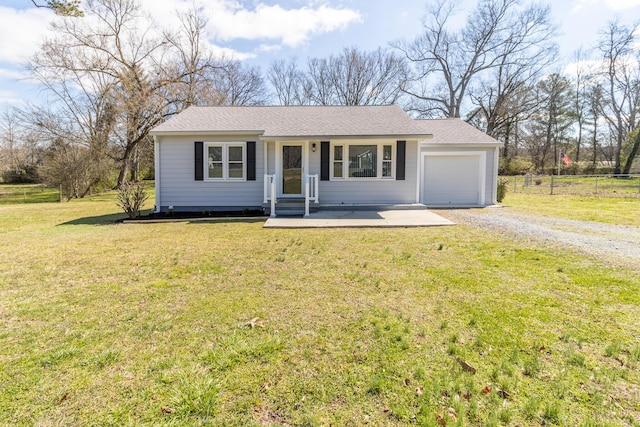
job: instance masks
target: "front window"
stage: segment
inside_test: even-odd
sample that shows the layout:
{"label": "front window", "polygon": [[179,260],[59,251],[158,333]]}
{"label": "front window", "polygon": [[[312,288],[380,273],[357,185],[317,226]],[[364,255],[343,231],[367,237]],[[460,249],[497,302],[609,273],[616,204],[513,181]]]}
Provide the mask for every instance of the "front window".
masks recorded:
{"label": "front window", "polygon": [[387,178],[392,177],[392,145],[383,145],[382,169],[382,177]]}
{"label": "front window", "polygon": [[207,178],[211,180],[241,180],[245,179],[245,145],[241,143],[207,143],[208,170]]}
{"label": "front window", "polygon": [[333,157],[333,178],[343,178],[343,146],[334,146]]}
{"label": "front window", "polygon": [[348,144],[340,145],[336,144],[331,146],[331,179],[393,179],[395,171],[395,146],[390,144]]}
{"label": "front window", "polygon": [[349,149],[349,167],[348,176],[350,177],[367,178],[372,178],[377,177],[377,145],[351,145],[347,148]]}

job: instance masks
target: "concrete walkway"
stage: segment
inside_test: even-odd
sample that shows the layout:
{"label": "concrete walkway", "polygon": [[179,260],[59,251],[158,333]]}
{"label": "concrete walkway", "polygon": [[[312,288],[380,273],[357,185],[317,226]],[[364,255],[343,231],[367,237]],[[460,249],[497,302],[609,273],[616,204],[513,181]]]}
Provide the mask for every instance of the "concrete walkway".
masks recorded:
{"label": "concrete walkway", "polygon": [[320,210],[306,218],[294,217],[282,217],[270,218],[264,223],[264,228],[351,228],[374,227],[421,227],[454,225],[455,223],[428,210],[386,210],[382,211],[348,210],[333,211],[329,210]]}

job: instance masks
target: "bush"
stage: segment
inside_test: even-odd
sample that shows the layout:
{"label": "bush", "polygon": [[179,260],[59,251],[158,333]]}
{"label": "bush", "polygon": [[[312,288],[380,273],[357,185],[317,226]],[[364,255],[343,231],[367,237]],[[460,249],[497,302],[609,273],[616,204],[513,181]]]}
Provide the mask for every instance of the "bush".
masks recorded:
{"label": "bush", "polygon": [[24,166],[23,168],[7,170],[2,173],[2,182],[9,184],[24,184],[35,183],[39,182],[39,178],[36,166]]}
{"label": "bush", "polygon": [[500,157],[499,164],[499,175],[504,176],[523,175],[527,173],[531,172],[535,169],[533,163],[523,159],[517,157],[504,159]]}
{"label": "bush", "polygon": [[508,179],[500,177],[498,181],[496,198],[498,203],[501,203],[504,199],[505,196],[507,192],[507,188],[509,181]]}
{"label": "bush", "polygon": [[144,189],[143,183],[139,182],[131,182],[126,184],[118,191],[117,200],[117,205],[122,208],[129,218],[134,218],[139,216],[142,206],[149,196]]}

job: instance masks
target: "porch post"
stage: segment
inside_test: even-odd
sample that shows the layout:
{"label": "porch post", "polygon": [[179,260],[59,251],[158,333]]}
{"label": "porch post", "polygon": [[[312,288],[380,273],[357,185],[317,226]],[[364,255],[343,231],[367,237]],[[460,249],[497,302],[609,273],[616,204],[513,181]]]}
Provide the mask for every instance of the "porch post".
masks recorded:
{"label": "porch post", "polygon": [[305,210],[304,217],[308,217],[310,213],[310,209],[309,205],[310,203],[310,192],[309,194],[310,189],[309,176],[305,174]]}
{"label": "porch post", "polygon": [[270,217],[275,219],[276,215],[275,207],[276,203],[276,181],[275,177],[273,178],[271,182],[271,206]]}

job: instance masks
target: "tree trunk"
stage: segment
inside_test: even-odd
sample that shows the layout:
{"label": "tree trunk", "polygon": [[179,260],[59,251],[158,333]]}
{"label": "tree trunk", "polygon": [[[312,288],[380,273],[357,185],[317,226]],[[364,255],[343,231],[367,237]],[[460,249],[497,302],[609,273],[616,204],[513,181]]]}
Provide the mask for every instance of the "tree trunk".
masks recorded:
{"label": "tree trunk", "polygon": [[640,150],[640,129],[636,131],[636,133],[632,149],[625,163],[623,170],[623,175],[628,175],[631,169],[634,160]]}

